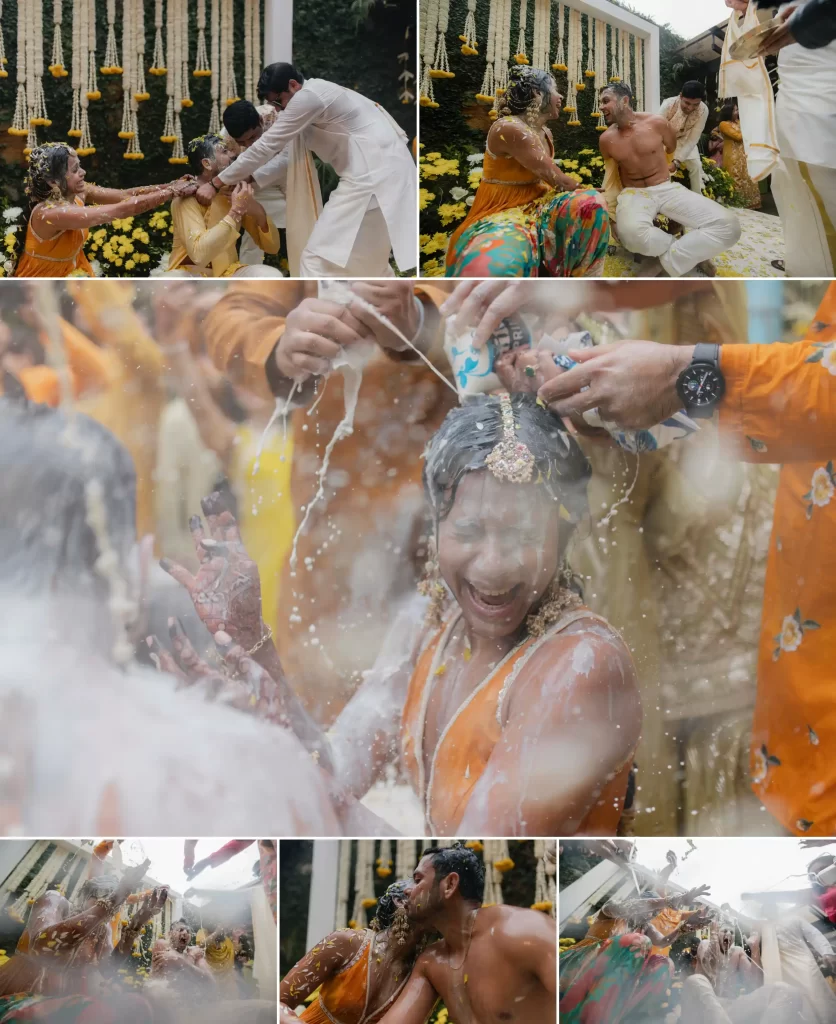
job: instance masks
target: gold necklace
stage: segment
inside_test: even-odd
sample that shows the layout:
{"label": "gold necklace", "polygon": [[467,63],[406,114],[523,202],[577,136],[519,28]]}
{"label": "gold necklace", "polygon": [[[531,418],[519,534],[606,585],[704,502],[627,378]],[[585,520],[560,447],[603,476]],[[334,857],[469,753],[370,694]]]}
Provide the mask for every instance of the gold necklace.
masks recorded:
{"label": "gold necklace", "polygon": [[451,962],[447,962],[451,970],[457,971],[461,970],[467,958],[469,951],[475,925],[475,920],[480,908],[476,908],[472,913],[470,927],[462,959],[460,964],[455,966]]}

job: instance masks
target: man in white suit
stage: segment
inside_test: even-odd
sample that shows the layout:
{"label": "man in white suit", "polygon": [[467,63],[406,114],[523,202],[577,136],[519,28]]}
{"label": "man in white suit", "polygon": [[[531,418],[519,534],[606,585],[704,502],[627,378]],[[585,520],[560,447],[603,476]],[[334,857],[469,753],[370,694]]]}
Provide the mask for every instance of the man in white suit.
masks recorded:
{"label": "man in white suit", "polygon": [[382,107],[355,92],[322,79],[307,79],[291,64],[279,63],[266,67],[258,82],[258,93],[280,111],[273,125],[228,167],[200,190],[201,202],[210,201],[214,190],[246,180],[278,156],[294,139],[301,136],[306,147],[334,168],[340,179],[311,232],[300,258],[300,277],[391,277],[390,250],[402,272],[417,265],[417,171],[403,131]]}
{"label": "man in white suit", "polygon": [[688,171],[691,191],[701,193],[703,181],[701,155],[699,149],[699,142],[707,121],[709,111],[705,101],[705,87],[699,81],[689,81],[683,86],[679,95],[665,100],[660,108],[660,114],[670,122],[676,134],[677,144],[674,156],[674,163]]}

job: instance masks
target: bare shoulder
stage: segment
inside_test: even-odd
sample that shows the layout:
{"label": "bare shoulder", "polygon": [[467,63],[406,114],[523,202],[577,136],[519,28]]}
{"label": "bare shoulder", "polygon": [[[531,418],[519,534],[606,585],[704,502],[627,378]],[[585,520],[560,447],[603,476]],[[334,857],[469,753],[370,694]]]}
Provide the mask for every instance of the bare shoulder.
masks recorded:
{"label": "bare shoulder", "polygon": [[635,670],[630,652],[622,637],[609,623],[589,612],[583,615],[564,629],[546,635],[521,671],[520,676],[567,678],[567,670],[571,670],[571,678],[583,687],[585,681],[593,686],[602,680],[609,681],[614,672],[625,690],[635,683]]}
{"label": "bare shoulder", "polygon": [[616,125],[611,125],[599,136],[599,147],[602,152],[609,149],[617,136],[618,130]]}
{"label": "bare shoulder", "polygon": [[309,952],[315,954],[328,952],[336,956],[342,955],[353,956],[362,946],[366,937],[366,931],[349,928],[345,928],[331,933],[317,943]]}
{"label": "bare shoulder", "polygon": [[641,122],[660,131],[666,130],[669,126],[668,120],[660,114],[650,113],[640,113],[636,115]]}
{"label": "bare shoulder", "polygon": [[492,126],[488,134],[489,147],[495,154],[499,149],[506,148],[508,144],[514,144],[526,138],[534,137],[536,133],[526,125],[514,118],[500,118]]}
{"label": "bare shoulder", "polygon": [[480,926],[492,935],[515,940],[522,936],[535,940],[539,938],[549,939],[555,942],[555,921],[542,911],[508,905],[496,905],[482,908],[479,915],[482,919]]}

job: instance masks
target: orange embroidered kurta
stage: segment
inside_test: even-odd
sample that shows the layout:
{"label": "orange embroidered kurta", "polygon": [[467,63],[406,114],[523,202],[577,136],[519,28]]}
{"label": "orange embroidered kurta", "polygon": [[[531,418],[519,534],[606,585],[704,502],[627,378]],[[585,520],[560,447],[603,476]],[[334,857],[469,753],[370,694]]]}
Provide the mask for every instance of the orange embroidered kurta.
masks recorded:
{"label": "orange embroidered kurta", "polygon": [[[469,225],[487,216],[525,205],[548,192],[550,187],[515,159],[507,156],[495,156],[486,150],[484,158],[483,175],[477,189],[474,201],[465,219],[452,234],[448,247],[447,256],[448,265],[454,261],[454,247],[457,239]],[[549,142],[550,154],[554,157],[554,148],[550,138]]]}
{"label": "orange embroidered kurta", "polygon": [[372,1010],[369,1005],[371,993],[371,955],[374,933],[368,931],[361,947],[346,967],[323,983],[316,999],[300,1016],[308,1024],[367,1024],[379,1018],[393,1003],[408,979],[407,973],[403,983],[389,999],[377,1010]]}
{"label": "orange embroidered kurta", "polygon": [[[433,698],[434,688],[443,685],[443,674],[439,671],[447,641],[461,614],[457,609],[442,630],[438,631],[421,653],[410,681],[401,721],[401,763],[424,807],[427,824],[433,835],[455,835],[473,791],[484,772],[502,734],[511,686],[516,674],[539,644],[532,636],[510,652],[467,698],[444,728],[431,758],[429,773],[425,768],[425,727],[428,707]],[[632,761],[631,756],[604,789],[578,829],[578,834],[615,834],[622,813]],[[601,623],[601,619],[586,609],[563,617],[558,628],[564,628],[582,618]],[[546,636],[551,637],[555,632],[554,627]]]}
{"label": "orange embroidered kurta", "polygon": [[[83,250],[88,234],[87,229],[74,229],[63,231],[54,238],[47,240],[40,238],[35,231],[30,218],[27,228],[24,250],[19,259],[13,276],[21,278],[26,277],[67,277],[77,270],[90,277],[96,276]],[[78,195],[74,200],[75,205],[84,207],[84,201]]]}
{"label": "orange embroidered kurta", "polygon": [[[381,352],[364,370],[352,436],[337,443],[332,453],[325,500],[319,505],[298,545],[298,567],[294,576],[286,562],[280,584],[281,606],[275,628],[277,647],[290,678],[306,679],[300,698],[312,706],[317,716],[331,722],[358,684],[362,670],[369,669],[391,621],[393,601],[413,587],[421,572],[414,556],[424,507],[421,479],[423,449],[457,398],[424,364],[394,361]],[[272,396],[265,366],[284,329],[285,315],[316,288],[297,281],[232,282],[224,298],[213,308],[205,323],[205,342],[210,357],[233,381],[262,396]],[[299,510],[314,496],[324,450],[344,414],[343,377],[333,373],[312,415],[304,408],[292,414],[293,445],[289,513],[299,519]],[[416,285],[416,294],[429,304],[441,304],[447,293],[439,287]]]}
{"label": "orange embroidered kurta", "polygon": [[743,459],[754,462],[782,463],[766,577],[751,762],[755,792],[780,823],[794,833],[827,836],[836,833],[836,701],[833,694],[836,683],[836,513],[836,285],[831,285],[805,340],[795,344],[722,346],[720,359],[728,390],[720,408],[720,427],[737,441]]}

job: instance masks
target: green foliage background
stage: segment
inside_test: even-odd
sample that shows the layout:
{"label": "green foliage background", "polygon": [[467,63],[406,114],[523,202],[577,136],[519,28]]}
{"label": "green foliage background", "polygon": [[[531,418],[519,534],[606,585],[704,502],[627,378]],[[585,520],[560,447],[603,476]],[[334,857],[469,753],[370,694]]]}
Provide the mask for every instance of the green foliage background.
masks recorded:
{"label": "green foliage background", "polygon": [[[415,104],[402,105],[398,99],[399,53],[410,51],[409,69],[415,74],[414,45],[415,4],[407,0],[376,0],[364,15],[351,0],[295,0],[293,49],[295,62],[307,77],[325,77],[341,85],[355,89],[386,107],[412,139],[416,130]],[[98,75],[102,99],[89,105],[90,126],[97,153],[84,159],[88,179],[114,188],[171,180],[185,169],[168,163],[172,146],[160,142],[166,111],[165,77],[145,76],[150,99],[140,104],[138,116],[143,162],[121,159],[128,143],[117,138],[122,116],[122,77]],[[10,77],[0,80],[0,186],[10,200],[18,202],[25,168],[22,152],[26,141],[6,134],[14,112],[16,89],[17,4],[8,2],[3,6],[2,25]],[[56,80],[47,72],[44,82],[47,110],[53,125],[38,129],[39,142],[65,140],[70,123],[72,96],[71,76]],[[210,114],[211,78],[189,78],[189,88],[195,106],[181,112],[184,141],[206,132]],[[244,0],[235,0],[236,76],[242,76]],[[103,64],[107,28],[105,0],[97,0],[97,54]],[[154,40],[154,0],[145,0],[146,60],[150,66]],[[63,28],[65,67],[71,68],[72,4],[64,3]],[[52,3],[44,3],[44,65],[50,63],[52,43]],[[190,3],[190,62],[193,66],[197,36],[194,5]],[[330,167],[323,169],[324,184],[328,192]],[[238,77],[238,92],[243,92],[243,78]],[[117,32],[121,46],[121,27],[117,18]]]}
{"label": "green foliage background", "polygon": [[[477,36],[479,43],[480,56],[461,55],[458,35],[462,30],[467,12],[467,0],[451,0],[447,41],[450,67],[455,79],[434,79],[435,99],[440,105],[438,109],[421,107],[421,139],[425,150],[439,150],[447,143],[455,142],[481,151],[490,123],[488,105],[475,100],[475,94],[479,92],[484,72],[489,9],[488,2],[479,3],[476,13]],[[595,128],[596,123],[590,115],[594,104],[594,89],[589,85],[579,96],[578,111],[581,127],[567,126],[570,115],[563,114],[559,122],[551,122],[557,156],[573,154],[584,148],[598,148],[598,133]],[[685,80],[690,77],[689,68],[674,51],[685,41],[665,26],[660,26],[660,73],[662,98],[676,94]],[[512,50],[519,31],[519,4],[512,7],[511,34]],[[533,5],[530,0],[527,32],[528,52],[530,57],[533,31]],[[553,58],[557,43],[557,13],[552,17],[551,52]],[[567,73],[555,72],[559,88],[566,95]],[[585,70],[587,49],[587,19],[583,19],[583,49]],[[630,10],[629,4],[618,4]]]}

